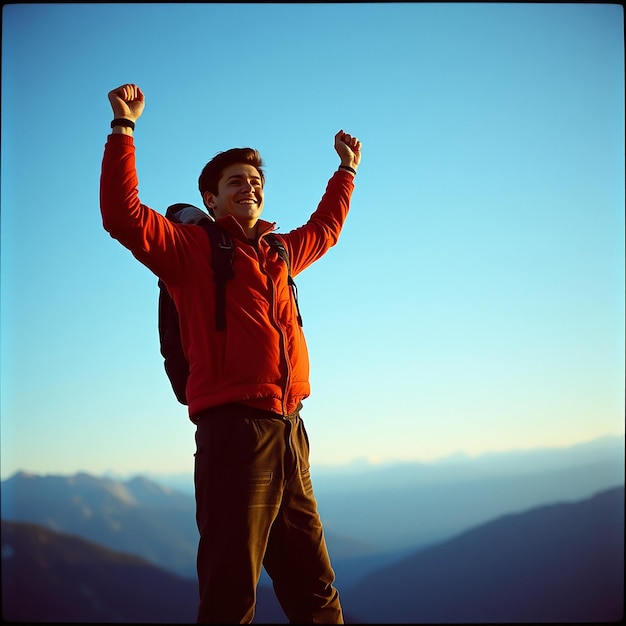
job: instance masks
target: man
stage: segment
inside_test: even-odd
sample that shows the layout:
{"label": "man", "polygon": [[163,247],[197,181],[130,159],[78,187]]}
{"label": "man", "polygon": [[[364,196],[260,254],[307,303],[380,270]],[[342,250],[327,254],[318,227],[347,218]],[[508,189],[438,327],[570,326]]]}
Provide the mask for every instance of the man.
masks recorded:
{"label": "man", "polygon": [[[285,263],[266,239],[276,225],[260,219],[264,206],[264,175],[259,154],[248,147],[220,153],[204,167],[199,182],[203,203],[234,242],[234,278],[226,284],[225,329],[217,331],[214,323],[216,312],[210,241],[201,226],[175,223],[139,202],[133,130],[145,107],[144,95],[136,85],[127,84],[108,93],[114,118],[105,148],[101,177],[101,206],[104,228],[165,283],[179,313],[181,341],[190,369],[186,390],[190,418],[196,426],[195,482],[197,522],[200,534],[197,563],[200,595],[199,623],[249,623],[253,619],[257,585],[263,564],[272,580],[278,599],[291,623],[343,623],[343,616],[310,479],[308,439],[299,411],[309,392],[309,365],[306,345]],[[279,236],[288,253],[292,275],[296,276],[336,243],[346,217],[361,155],[359,140],[339,130],[333,143],[341,162],[315,212],[304,226]]]}

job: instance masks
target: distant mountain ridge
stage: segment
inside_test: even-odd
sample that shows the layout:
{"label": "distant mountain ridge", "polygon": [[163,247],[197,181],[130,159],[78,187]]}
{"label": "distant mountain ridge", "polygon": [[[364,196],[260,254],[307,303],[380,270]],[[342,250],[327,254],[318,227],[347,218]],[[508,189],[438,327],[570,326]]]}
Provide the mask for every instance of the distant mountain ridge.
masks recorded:
{"label": "distant mountain ridge", "polygon": [[[197,581],[180,577],[152,565],[140,558],[112,551],[74,536],[63,534],[28,523],[2,521],[2,621],[20,622],[95,623],[195,623],[198,603]],[[259,588],[256,623],[282,623],[286,621],[271,589]]]}
{"label": "distant mountain ridge", "polygon": [[[316,490],[322,495],[355,490],[386,488],[392,486],[399,488],[472,481],[493,476],[520,476],[602,464],[604,476],[599,478],[609,484],[624,483],[625,435],[608,435],[593,440],[564,447],[547,447],[483,453],[474,457],[459,453],[429,462],[411,461],[386,462],[381,464],[371,463],[364,459],[356,460],[346,465],[327,466],[313,464],[312,471]],[[161,474],[147,475],[150,480],[188,494],[193,494],[193,474]],[[118,480],[125,480],[122,476],[109,476]]]}
{"label": "distant mountain ridge", "polygon": [[624,617],[624,487],[617,487],[580,502],[554,504],[503,517],[467,531],[438,545],[420,551],[405,559],[371,573],[354,587],[342,594],[344,601],[364,623],[581,623],[621,622]]}
{"label": "distant mountain ridge", "polygon": [[[85,539],[112,550],[136,555],[159,567],[164,568],[181,576],[195,579],[198,533],[195,523],[195,499],[191,496],[159,485],[139,476],[123,482],[82,473],[72,476],[39,476],[20,471],[2,483],[2,517],[7,520],[28,522]],[[330,532],[326,538],[335,556],[348,561],[376,552],[372,547],[349,537],[340,536]]]}
{"label": "distant mountain ridge", "polygon": [[442,540],[507,513],[522,512],[531,508],[558,501],[577,501],[605,489],[624,484],[625,449],[624,436],[611,436],[567,448],[545,449],[486,454],[474,459],[457,458],[431,463],[399,463],[381,467],[348,470],[342,475],[311,470],[322,517],[327,529],[359,539],[386,551],[423,547]]}
{"label": "distant mountain ridge", "polygon": [[[314,485],[339,586],[344,589],[354,584],[372,570],[395,561],[411,553],[503,515],[559,501],[577,501],[624,482],[624,437],[610,437],[567,449],[488,455],[477,459],[425,464],[399,464],[382,468],[314,476]],[[30,522],[87,539],[110,549],[137,555],[153,564],[185,577],[195,578],[195,561],[198,535],[195,523],[195,502],[193,496],[141,477],[121,481],[82,473],[72,476],[38,476],[20,472],[1,483],[2,517],[8,520]]]}
{"label": "distant mountain ridge", "polygon": [[195,578],[195,561],[198,535],[195,523],[195,503],[193,497],[159,485],[140,477],[123,482],[82,473],[72,476],[39,476],[23,473],[18,473],[2,483],[2,517],[7,520],[31,522],[55,530],[75,535],[113,550],[134,554],[183,576]]}
{"label": "distant mountain ridge", "polygon": [[[624,487],[608,490],[580,502],[555,504],[501,517],[371,573],[354,587],[340,590],[347,623],[560,623],[621,621],[624,613]],[[86,541],[26,523],[2,521],[2,579],[3,619],[17,621],[140,623],[193,623],[197,599],[197,583],[157,568],[138,558],[113,552]],[[259,587],[256,623],[286,623],[286,619],[270,589]]]}

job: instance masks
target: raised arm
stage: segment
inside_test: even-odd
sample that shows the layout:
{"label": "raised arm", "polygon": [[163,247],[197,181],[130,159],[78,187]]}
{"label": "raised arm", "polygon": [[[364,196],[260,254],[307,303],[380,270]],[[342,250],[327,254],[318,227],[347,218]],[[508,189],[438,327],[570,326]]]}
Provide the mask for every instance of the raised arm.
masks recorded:
{"label": "raised arm", "polygon": [[318,259],[336,244],[349,210],[351,197],[354,187],[354,177],[361,160],[361,142],[355,137],[341,130],[334,136],[334,147],[340,159],[339,168],[330,179],[325,192],[316,210],[304,225],[282,236],[292,260],[292,274],[296,275]]}
{"label": "raised arm", "polygon": [[108,93],[115,120],[122,120],[114,125],[105,145],[100,182],[100,203],[104,228],[114,238],[131,251],[134,256],[168,284],[173,284],[185,274],[184,268],[194,263],[192,256],[197,250],[207,254],[208,240],[201,229],[176,225],[140,201],[138,193],[138,180],[136,171],[134,137],[131,128],[124,125],[126,121],[134,123],[142,114],[145,104],[144,95],[136,85],[126,84]]}

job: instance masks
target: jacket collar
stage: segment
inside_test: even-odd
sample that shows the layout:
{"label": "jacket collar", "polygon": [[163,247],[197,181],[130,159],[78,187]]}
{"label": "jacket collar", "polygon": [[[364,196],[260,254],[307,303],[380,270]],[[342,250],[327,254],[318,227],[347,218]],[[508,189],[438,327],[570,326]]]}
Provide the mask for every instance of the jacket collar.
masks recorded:
{"label": "jacket collar", "polygon": [[[247,235],[237,220],[231,215],[226,215],[228,216],[216,220],[217,225],[229,233],[232,237],[248,243]],[[257,238],[259,239],[269,232],[273,231],[276,227],[276,223],[259,219],[257,223]]]}

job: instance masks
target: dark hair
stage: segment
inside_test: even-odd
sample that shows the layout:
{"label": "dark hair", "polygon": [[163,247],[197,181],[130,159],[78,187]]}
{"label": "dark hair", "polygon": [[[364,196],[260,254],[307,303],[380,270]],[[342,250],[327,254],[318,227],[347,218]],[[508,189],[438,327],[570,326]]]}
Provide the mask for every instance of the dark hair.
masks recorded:
{"label": "dark hair", "polygon": [[218,194],[218,184],[225,168],[233,164],[248,164],[254,166],[258,171],[263,184],[265,183],[265,177],[262,168],[264,165],[260,153],[252,148],[233,148],[226,151],[216,154],[204,167],[198,179],[198,184],[200,193],[204,198],[204,194],[207,190],[212,194]]}

